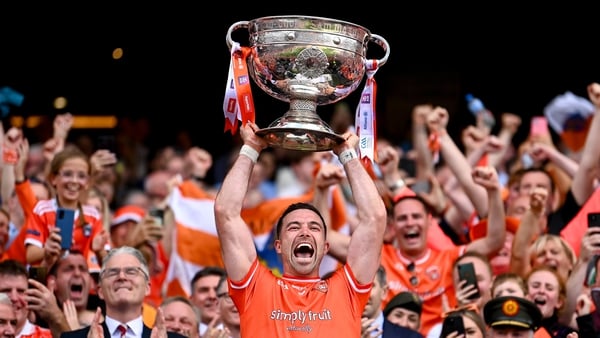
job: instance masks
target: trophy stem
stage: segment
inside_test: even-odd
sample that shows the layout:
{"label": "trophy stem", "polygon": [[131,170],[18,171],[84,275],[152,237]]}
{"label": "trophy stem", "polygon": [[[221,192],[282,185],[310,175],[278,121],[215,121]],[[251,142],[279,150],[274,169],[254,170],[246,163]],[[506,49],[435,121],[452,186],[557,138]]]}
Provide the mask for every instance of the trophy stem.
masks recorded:
{"label": "trophy stem", "polygon": [[324,151],[331,150],[335,145],[344,141],[343,137],[335,133],[330,126],[319,117],[316,111],[317,103],[315,100],[305,99],[290,99],[290,108],[284,115],[273,122],[266,128],[258,130],[257,134],[265,139],[270,146],[279,147],[292,150],[313,151]]}

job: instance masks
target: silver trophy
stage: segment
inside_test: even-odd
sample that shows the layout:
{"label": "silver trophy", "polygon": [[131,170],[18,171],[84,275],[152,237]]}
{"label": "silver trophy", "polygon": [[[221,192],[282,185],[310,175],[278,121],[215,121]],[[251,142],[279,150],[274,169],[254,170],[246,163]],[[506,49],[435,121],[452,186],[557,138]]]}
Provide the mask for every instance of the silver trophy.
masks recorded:
{"label": "silver trophy", "polygon": [[330,150],[335,144],[345,141],[342,137],[334,132],[317,114],[317,106],[334,103],[346,97],[358,87],[366,71],[365,63],[368,43],[372,41],[384,50],[384,57],[376,61],[380,66],[386,63],[390,51],[388,42],[379,35],[372,34],[364,27],[348,22],[320,17],[304,16],[270,16],[247,21],[239,21],[230,26],[227,33],[226,41],[230,51],[234,44],[232,33],[237,30],[243,28],[248,30],[251,53],[247,60],[248,72],[250,76],[259,87],[272,97],[289,103],[289,110],[265,128],[256,132],[272,146],[294,150],[315,151]]}

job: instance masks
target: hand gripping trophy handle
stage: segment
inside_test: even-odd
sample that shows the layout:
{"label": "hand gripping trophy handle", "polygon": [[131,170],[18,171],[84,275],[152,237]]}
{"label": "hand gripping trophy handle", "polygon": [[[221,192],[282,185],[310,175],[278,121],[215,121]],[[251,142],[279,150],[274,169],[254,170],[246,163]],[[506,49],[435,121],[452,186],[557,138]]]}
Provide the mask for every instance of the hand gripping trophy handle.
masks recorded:
{"label": "hand gripping trophy handle", "polygon": [[375,60],[378,68],[386,63],[390,52],[389,44],[383,37],[371,33],[364,27],[343,21],[319,17],[303,16],[270,16],[247,21],[239,21],[231,25],[227,31],[226,42],[230,50],[240,45],[231,38],[234,31],[247,28],[249,35],[250,55],[247,60],[249,75],[260,88],[272,97],[290,104],[290,109],[267,128],[258,130],[257,134],[263,137],[272,146],[295,150],[316,151],[330,150],[335,144],[344,141],[342,137],[334,132],[316,113],[317,106],[334,103],[346,97],[358,87],[366,71],[366,61],[367,45],[372,42],[381,47],[385,54],[381,59]]}

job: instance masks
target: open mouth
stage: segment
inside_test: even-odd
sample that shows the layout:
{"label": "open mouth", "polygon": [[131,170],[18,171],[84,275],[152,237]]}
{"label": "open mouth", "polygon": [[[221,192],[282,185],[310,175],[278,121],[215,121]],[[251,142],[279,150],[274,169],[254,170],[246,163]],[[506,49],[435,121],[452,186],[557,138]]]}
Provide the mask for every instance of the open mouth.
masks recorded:
{"label": "open mouth", "polygon": [[311,244],[305,243],[300,243],[294,250],[294,255],[295,257],[304,258],[311,258],[314,254],[314,249]]}
{"label": "open mouth", "polygon": [[419,238],[420,234],[419,231],[413,230],[415,231],[410,231],[405,233],[404,236],[407,239],[414,239]]}
{"label": "open mouth", "polygon": [[534,299],[534,303],[537,305],[541,305],[542,306],[546,304],[546,300],[542,298],[538,298],[540,297]]}
{"label": "open mouth", "polygon": [[83,285],[79,284],[72,284],[70,288],[71,299],[72,298],[80,298],[83,294]]}

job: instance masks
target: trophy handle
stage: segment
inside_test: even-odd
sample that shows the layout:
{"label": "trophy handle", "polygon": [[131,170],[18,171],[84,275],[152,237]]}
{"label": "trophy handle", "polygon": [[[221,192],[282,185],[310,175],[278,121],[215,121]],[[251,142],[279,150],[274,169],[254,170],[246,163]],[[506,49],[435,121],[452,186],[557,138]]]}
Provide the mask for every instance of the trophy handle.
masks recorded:
{"label": "trophy handle", "polygon": [[249,21],[238,21],[230,26],[227,33],[226,38],[226,42],[229,49],[231,50],[232,47],[234,43],[233,39],[231,38],[231,34],[236,30],[242,28],[248,28],[249,24]]}
{"label": "trophy handle", "polygon": [[382,66],[386,63],[390,53],[390,50],[388,42],[381,36],[376,34],[371,34],[371,40],[369,41],[372,41],[377,44],[384,50],[385,54],[383,58],[378,60],[377,61],[378,66]]}

